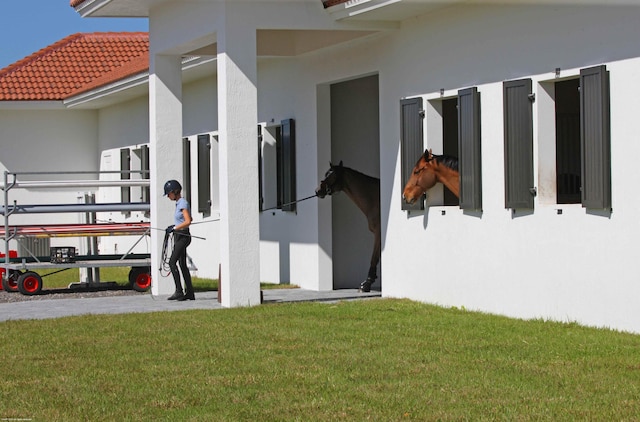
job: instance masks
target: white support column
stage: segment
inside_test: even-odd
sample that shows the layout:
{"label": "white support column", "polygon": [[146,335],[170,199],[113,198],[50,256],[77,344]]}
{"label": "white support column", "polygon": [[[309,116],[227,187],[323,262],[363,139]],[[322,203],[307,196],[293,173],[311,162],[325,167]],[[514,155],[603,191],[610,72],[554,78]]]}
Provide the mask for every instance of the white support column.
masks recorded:
{"label": "white support column", "polygon": [[225,13],[221,14],[217,35],[219,135],[220,202],[221,224],[220,236],[221,248],[221,300],[223,307],[253,306],[260,304],[258,184],[257,131],[257,83],[256,30],[239,11],[237,3],[225,2]]}
{"label": "white support column", "polygon": [[[182,180],[182,101],[181,57],[150,54],[149,94],[150,120],[150,168],[151,184],[150,188],[151,204],[151,227],[156,228],[164,228],[173,223],[173,213],[175,204],[164,196],[163,186],[168,179],[175,179],[184,184]],[[152,285],[152,295],[167,295],[174,292],[175,286],[172,276],[163,277],[160,271],[161,258],[164,235],[164,231],[151,229]]]}

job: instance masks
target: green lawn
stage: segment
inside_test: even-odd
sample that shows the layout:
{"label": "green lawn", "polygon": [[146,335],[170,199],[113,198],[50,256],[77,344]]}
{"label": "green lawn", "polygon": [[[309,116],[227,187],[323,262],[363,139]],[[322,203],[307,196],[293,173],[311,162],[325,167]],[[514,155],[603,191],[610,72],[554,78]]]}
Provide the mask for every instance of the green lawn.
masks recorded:
{"label": "green lawn", "polygon": [[608,421],[637,420],[640,407],[640,336],[553,322],[516,320],[454,309],[446,309],[404,300],[375,299],[340,303],[271,304],[248,308],[120,315],[87,316],[37,321],[11,321],[0,323],[0,352],[4,358],[0,379],[0,418],[31,418],[37,421],[195,420],[200,421],[310,421],[487,420]]}
{"label": "green lawn", "polygon": [[[56,289],[68,287],[70,283],[79,283],[79,270],[76,268],[68,269],[63,271],[47,269],[45,270],[35,268],[31,269],[42,276],[44,289]],[[128,275],[131,267],[105,267],[100,269],[100,280],[103,282],[116,282],[119,286],[124,287],[128,286]],[[192,280],[195,292],[212,291],[218,289],[218,280],[198,277],[193,277]],[[260,284],[263,289],[286,288],[296,288],[296,285],[285,285],[269,283],[265,282]]]}

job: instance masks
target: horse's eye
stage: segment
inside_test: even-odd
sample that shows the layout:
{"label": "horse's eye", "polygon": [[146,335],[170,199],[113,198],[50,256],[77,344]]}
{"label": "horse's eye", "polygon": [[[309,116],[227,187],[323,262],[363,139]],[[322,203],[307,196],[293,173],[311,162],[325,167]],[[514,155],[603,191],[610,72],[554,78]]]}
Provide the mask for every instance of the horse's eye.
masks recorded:
{"label": "horse's eye", "polygon": [[423,170],[423,168],[417,168],[419,169],[415,169],[414,172],[415,175],[420,174]]}

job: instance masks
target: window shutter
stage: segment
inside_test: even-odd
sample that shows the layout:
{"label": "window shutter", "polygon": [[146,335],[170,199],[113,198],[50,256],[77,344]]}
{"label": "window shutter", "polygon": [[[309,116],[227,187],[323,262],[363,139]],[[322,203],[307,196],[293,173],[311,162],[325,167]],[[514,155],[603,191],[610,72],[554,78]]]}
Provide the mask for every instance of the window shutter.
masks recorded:
{"label": "window shutter", "polygon": [[[141,148],[141,162],[142,178],[147,180],[150,179],[150,164],[149,149],[148,145],[142,145]],[[142,190],[142,202],[146,203],[150,202],[150,186],[145,186]]]}
{"label": "window shutter", "polygon": [[279,181],[281,196],[280,200],[281,210],[286,211],[296,212],[296,204],[291,202],[296,201],[295,158],[295,121],[292,119],[286,119],[281,121],[279,158],[280,160],[281,176]]}
{"label": "window shutter", "polygon": [[262,167],[263,162],[262,151],[262,144],[263,140],[262,129],[262,125],[257,125],[257,132],[258,136],[257,140],[258,154],[258,177],[259,199],[259,210],[262,211],[264,202],[263,187],[263,177],[262,172],[263,174]]}
{"label": "window shutter", "polygon": [[582,166],[582,203],[583,207],[594,209],[611,209],[611,175],[610,152],[610,110],[609,75],[604,65],[581,70],[580,75],[581,131]]}
{"label": "window shutter", "polygon": [[182,184],[182,196],[191,204],[191,150],[190,140],[187,138],[183,138],[182,143],[182,159],[183,163]]}
{"label": "window shutter", "polygon": [[198,147],[197,151],[198,163],[198,212],[209,215],[211,211],[211,158],[211,140],[209,134],[198,135]]}
{"label": "window shutter", "polygon": [[504,82],[503,89],[504,111],[505,186],[505,208],[519,209],[533,209],[535,192],[534,187],[533,160],[533,138],[532,105],[533,98],[531,78],[513,81]]}
{"label": "window shutter", "polygon": [[481,142],[480,119],[480,95],[476,87],[458,91],[458,141],[460,185],[460,209],[481,210],[482,204]]}
{"label": "window shutter", "polygon": [[[120,150],[120,164],[121,174],[120,176],[121,180],[126,180],[130,179],[130,172],[131,168],[130,159],[130,151],[127,147]],[[131,203],[131,191],[130,187],[126,187],[122,186],[121,189],[121,202],[126,203]]]}
{"label": "window shutter", "polygon": [[[400,192],[402,192],[411,175],[416,163],[424,151],[423,130],[423,122],[424,114],[422,98],[401,99],[400,106],[401,132],[401,183]],[[401,210],[424,210],[424,196],[413,204],[407,204],[401,197]]]}

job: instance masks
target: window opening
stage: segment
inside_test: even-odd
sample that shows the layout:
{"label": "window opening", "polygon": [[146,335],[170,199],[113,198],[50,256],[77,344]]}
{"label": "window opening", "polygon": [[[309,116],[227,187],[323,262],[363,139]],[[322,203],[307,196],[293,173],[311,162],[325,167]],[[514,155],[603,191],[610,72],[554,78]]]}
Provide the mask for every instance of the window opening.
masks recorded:
{"label": "window opening", "polygon": [[556,131],[556,171],[557,179],[556,184],[557,204],[572,204],[581,202],[581,177],[580,132],[580,104],[579,79],[573,79],[555,83],[555,109]]}
{"label": "window opening", "polygon": [[[442,124],[443,128],[442,135],[443,153],[450,156],[459,157],[458,142],[458,102],[457,97],[455,98],[446,99],[442,101]],[[444,191],[444,205],[449,206],[453,205],[455,206],[459,205],[459,200],[447,187],[443,185]]]}

